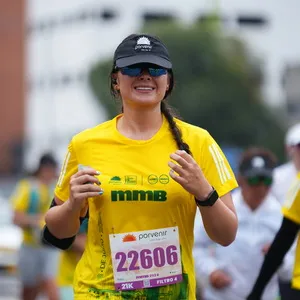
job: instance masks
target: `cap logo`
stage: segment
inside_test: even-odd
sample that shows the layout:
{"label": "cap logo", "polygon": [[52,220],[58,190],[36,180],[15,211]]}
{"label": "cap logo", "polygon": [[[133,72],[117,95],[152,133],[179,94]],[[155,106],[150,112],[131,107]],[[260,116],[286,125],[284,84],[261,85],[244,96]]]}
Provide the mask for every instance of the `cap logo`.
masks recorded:
{"label": "cap logo", "polygon": [[141,45],[142,44],[146,45],[150,45],[150,40],[146,37],[142,36],[144,37],[139,38],[137,41],[137,45]]}
{"label": "cap logo", "polygon": [[144,37],[140,37],[137,41],[135,48],[136,51],[143,51],[148,52],[152,50],[151,42],[150,41],[147,37],[143,36]]}
{"label": "cap logo", "polygon": [[263,158],[261,157],[257,156],[253,158],[251,162],[252,166],[252,167],[257,168],[263,168],[265,166],[265,162]]}

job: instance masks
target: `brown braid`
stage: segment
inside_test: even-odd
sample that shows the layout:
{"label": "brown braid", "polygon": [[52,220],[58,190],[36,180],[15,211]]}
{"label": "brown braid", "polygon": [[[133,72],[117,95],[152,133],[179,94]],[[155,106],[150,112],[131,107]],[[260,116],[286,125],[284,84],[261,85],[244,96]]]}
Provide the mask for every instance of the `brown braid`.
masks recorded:
{"label": "brown braid", "polygon": [[164,101],[162,101],[161,104],[161,110],[164,115],[166,118],[169,124],[169,127],[173,136],[174,140],[175,140],[179,150],[185,150],[188,154],[192,155],[191,151],[188,144],[183,141],[182,137],[182,133],[180,129],[178,127],[174,119],[174,115],[175,115],[171,107]]}

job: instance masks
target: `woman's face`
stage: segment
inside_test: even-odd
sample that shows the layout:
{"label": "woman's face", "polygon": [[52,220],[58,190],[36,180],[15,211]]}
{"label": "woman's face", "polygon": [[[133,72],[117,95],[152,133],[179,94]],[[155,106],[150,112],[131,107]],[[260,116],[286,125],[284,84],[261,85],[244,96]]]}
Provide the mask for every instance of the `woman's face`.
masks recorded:
{"label": "woman's face", "polygon": [[[119,70],[117,74],[117,88],[118,88],[123,102],[123,106],[127,104],[137,106],[151,106],[156,105],[162,101],[169,86],[169,82],[170,82],[168,73],[160,76],[150,76],[148,69],[143,66],[141,74],[137,76],[132,77],[124,74]],[[149,65],[147,67],[159,68],[157,66]]]}

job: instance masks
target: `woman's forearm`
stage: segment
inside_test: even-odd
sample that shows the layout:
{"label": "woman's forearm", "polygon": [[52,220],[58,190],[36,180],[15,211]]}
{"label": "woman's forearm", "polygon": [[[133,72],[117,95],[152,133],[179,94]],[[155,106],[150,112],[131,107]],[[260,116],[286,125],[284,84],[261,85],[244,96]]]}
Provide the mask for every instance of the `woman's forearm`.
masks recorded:
{"label": "woman's forearm", "polygon": [[80,212],[76,211],[73,211],[69,208],[68,201],[63,203],[63,204],[50,208],[45,217],[46,226],[52,234],[56,237],[60,239],[72,237],[78,233],[80,225]]}
{"label": "woman's forearm", "polygon": [[75,240],[73,244],[71,249],[75,252],[79,253],[77,254],[82,254],[84,252],[86,241],[86,235],[84,234],[80,234],[78,235],[77,235]]}
{"label": "woman's forearm", "polygon": [[230,245],[234,241],[236,234],[238,225],[238,221],[235,212],[228,207],[221,199],[218,199],[214,205],[210,207],[211,206],[205,207],[199,207],[205,229],[208,235],[212,240],[221,245],[226,246]]}

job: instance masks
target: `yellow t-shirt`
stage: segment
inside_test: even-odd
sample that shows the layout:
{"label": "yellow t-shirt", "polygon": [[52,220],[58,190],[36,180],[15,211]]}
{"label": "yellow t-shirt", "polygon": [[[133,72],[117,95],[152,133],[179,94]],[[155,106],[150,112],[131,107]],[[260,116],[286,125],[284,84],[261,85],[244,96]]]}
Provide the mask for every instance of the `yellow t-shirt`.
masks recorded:
{"label": "yellow t-shirt", "polygon": [[[299,171],[296,178],[293,182],[287,194],[285,203],[284,204],[282,210],[284,216],[294,222],[295,222],[300,225],[300,173]],[[299,233],[298,235],[298,239],[297,243],[295,260],[294,267],[292,283],[292,286],[297,289],[300,289],[300,244]]]}
{"label": "yellow t-shirt", "polygon": [[59,259],[58,271],[57,278],[58,287],[71,286],[73,285],[74,277],[74,273],[78,262],[80,258],[78,254],[70,249],[71,250],[61,251]]}
{"label": "yellow t-shirt", "polygon": [[[194,239],[193,232],[195,212],[197,208],[193,196],[186,191],[170,177],[168,164],[170,154],[178,149],[170,131],[168,122],[165,118],[159,131],[150,140],[133,140],[123,136],[117,130],[116,125],[119,115],[116,118],[84,131],[75,136],[69,144],[68,150],[55,191],[56,196],[65,202],[69,197],[69,185],[70,177],[77,172],[79,164],[91,167],[101,172],[98,178],[104,191],[102,196],[89,199],[89,222],[86,249],[76,269],[74,284],[75,299],[139,299],[151,299],[188,300],[195,299],[195,277],[192,251]],[[115,290],[109,236],[114,233],[125,233],[171,227],[178,226],[181,255],[183,279],[181,283],[173,284],[160,287],[120,292]],[[219,147],[207,131],[176,119],[176,123],[182,131],[183,139],[189,145],[195,159],[199,164],[209,182],[218,192],[220,196],[226,194],[237,186],[233,173],[227,161]]]}
{"label": "yellow t-shirt", "polygon": [[[18,183],[14,192],[11,198],[12,205],[14,210],[25,213],[31,215],[45,214],[48,210],[52,199],[52,195],[53,191],[47,186],[43,184],[39,183],[33,179],[23,179]],[[42,218],[41,223],[39,228],[29,228],[23,229],[23,243],[27,245],[36,246],[40,244],[40,231],[44,225],[44,221]]]}

